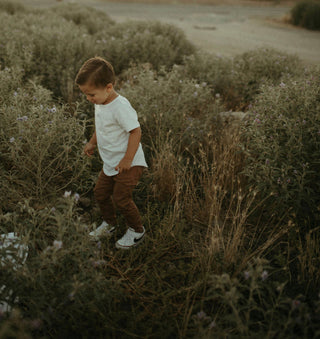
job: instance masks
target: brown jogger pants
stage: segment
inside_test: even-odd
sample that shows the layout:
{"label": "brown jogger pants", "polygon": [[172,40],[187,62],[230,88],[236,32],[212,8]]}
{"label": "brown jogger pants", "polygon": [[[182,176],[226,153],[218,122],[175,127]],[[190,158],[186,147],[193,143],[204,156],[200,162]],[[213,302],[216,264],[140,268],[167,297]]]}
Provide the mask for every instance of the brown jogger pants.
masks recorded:
{"label": "brown jogger pants", "polygon": [[103,218],[109,225],[117,225],[115,209],[116,207],[125,218],[127,226],[132,228],[138,232],[142,232],[142,224],[139,212],[132,198],[132,191],[137,184],[145,167],[139,166],[134,166],[129,170],[113,176],[107,176],[102,170],[99,175],[94,191],[94,195],[100,209]]}

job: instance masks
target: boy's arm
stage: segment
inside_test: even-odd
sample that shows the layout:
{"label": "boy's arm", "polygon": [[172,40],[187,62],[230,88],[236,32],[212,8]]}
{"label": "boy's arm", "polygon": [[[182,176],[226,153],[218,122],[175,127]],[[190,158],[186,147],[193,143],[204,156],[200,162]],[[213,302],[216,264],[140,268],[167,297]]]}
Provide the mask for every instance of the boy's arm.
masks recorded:
{"label": "boy's arm", "polygon": [[120,173],[123,171],[129,170],[131,167],[132,162],[136,153],[138,149],[141,138],[141,128],[139,127],[130,131],[130,132],[127,149],[125,156],[123,158],[115,168]]}
{"label": "boy's arm", "polygon": [[84,150],[84,152],[87,156],[91,157],[94,152],[94,150],[97,144],[97,142],[96,133],[95,130],[89,142],[85,145]]}

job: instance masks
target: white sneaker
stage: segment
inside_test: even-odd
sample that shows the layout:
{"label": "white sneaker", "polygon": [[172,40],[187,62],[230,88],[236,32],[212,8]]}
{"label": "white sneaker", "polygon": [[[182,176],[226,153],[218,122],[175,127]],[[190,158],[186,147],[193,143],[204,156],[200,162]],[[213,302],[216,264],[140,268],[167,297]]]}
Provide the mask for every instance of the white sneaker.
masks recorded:
{"label": "white sneaker", "polygon": [[98,227],[93,231],[89,233],[89,236],[92,237],[93,240],[99,240],[100,237],[109,236],[115,231],[115,227],[111,225],[110,225],[105,221],[103,221],[99,227]]}
{"label": "white sneaker", "polygon": [[122,238],[117,241],[116,244],[116,248],[121,249],[128,249],[132,247],[136,246],[141,243],[144,237],[145,234],[145,230],[143,226],[143,232],[141,233],[135,232],[135,230],[129,227],[129,228]]}

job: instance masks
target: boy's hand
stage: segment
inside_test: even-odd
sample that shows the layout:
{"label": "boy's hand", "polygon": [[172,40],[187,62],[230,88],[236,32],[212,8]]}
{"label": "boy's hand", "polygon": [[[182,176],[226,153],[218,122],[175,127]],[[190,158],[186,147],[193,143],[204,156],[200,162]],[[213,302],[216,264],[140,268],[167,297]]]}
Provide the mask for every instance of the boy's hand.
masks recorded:
{"label": "boy's hand", "polygon": [[128,159],[124,158],[123,158],[115,168],[115,170],[119,171],[119,174],[124,171],[126,171],[130,169],[131,167],[132,161]]}
{"label": "boy's hand", "polygon": [[97,146],[93,144],[92,145],[89,141],[85,146],[84,149],[84,153],[89,157],[91,157],[93,155],[95,147]]}

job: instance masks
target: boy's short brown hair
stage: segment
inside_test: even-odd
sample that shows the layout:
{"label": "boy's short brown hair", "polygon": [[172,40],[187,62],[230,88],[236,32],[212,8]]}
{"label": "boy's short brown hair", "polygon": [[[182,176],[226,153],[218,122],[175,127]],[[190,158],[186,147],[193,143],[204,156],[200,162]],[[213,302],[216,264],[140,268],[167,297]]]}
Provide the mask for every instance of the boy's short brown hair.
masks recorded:
{"label": "boy's short brown hair", "polygon": [[115,75],[113,67],[109,62],[104,59],[100,57],[94,57],[86,61],[80,69],[76,77],[75,81],[77,85],[82,85],[89,84],[97,88],[106,87],[110,83],[115,84]]}

